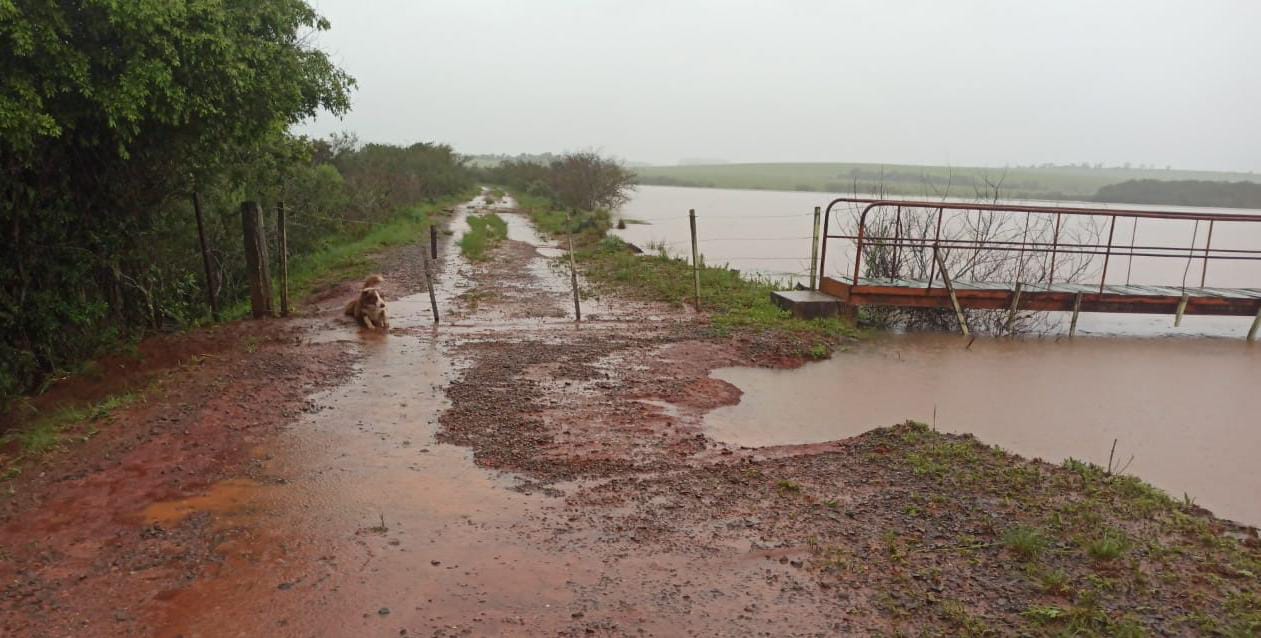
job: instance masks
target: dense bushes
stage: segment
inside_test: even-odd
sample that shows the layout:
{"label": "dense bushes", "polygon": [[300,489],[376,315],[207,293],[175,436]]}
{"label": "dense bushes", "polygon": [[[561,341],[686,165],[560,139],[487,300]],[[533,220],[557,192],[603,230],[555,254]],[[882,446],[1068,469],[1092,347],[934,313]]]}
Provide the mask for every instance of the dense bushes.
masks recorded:
{"label": "dense bushes", "polygon": [[301,255],[318,248],[330,234],[352,237],[405,206],[470,186],[470,176],[448,147],[422,144],[406,148],[371,145],[356,149],[352,138],[317,143],[287,135],[288,127],[321,110],[344,113],[353,81],[308,42],[310,33],[330,26],[302,0],[199,2],[64,0],[13,0],[0,6],[0,152],[0,398],[0,405],[13,394],[35,390],[55,371],[69,368],[126,338],[197,322],[207,314],[191,197],[201,194],[219,298],[228,307],[243,292],[239,206],[246,200],[262,202],[269,216],[282,199],[293,212],[289,240],[291,253]]}
{"label": "dense bushes", "polygon": [[626,202],[635,184],[635,175],[616,161],[591,152],[578,152],[553,158],[545,163],[530,159],[506,160],[482,171],[481,177],[486,181],[506,186],[516,192],[550,200],[558,206],[577,211],[613,210]]}

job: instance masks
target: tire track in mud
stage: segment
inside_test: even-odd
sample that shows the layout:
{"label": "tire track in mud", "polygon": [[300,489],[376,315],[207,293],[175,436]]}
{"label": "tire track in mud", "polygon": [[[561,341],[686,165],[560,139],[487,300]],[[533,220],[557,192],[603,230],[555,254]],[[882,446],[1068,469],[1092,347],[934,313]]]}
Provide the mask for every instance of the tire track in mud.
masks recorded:
{"label": "tire track in mud", "polygon": [[[183,490],[127,496],[129,517],[109,539],[48,546],[26,554],[3,593],[6,629],[29,635],[308,636],[417,635],[830,635],[969,630],[967,613],[984,618],[1000,633],[1017,631],[1028,605],[1055,601],[1016,573],[998,542],[980,543],[1033,509],[1008,502],[1003,486],[978,490],[922,473],[905,459],[934,453],[937,439],[906,425],[834,443],[749,449],[714,443],[701,429],[706,411],[740,401],[740,389],[708,375],[713,368],[738,365],[796,365],[785,345],[766,335],[715,339],[695,316],[662,306],[616,301],[584,302],[584,323],[571,322],[568,274],[548,261],[557,254],[506,201],[489,206],[480,199],[454,209],[440,255],[437,293],[444,321],[435,329],[421,285],[419,246],[383,254],[393,329],[387,334],[360,331],[340,320],[337,309],[354,282],[318,298],[313,316],[288,323],[302,330],[302,343],[277,344],[270,356],[345,352],[356,364],[296,410],[288,402],[231,415],[289,425],[243,437],[223,429],[242,457]],[[455,249],[466,215],[490,208],[509,221],[509,236],[484,263],[468,263]],[[967,437],[944,437],[944,448],[1049,485],[1074,478],[1059,468],[1003,457]],[[1165,588],[1129,603],[1187,613],[1176,589]],[[78,577],[63,555],[86,554],[96,570],[67,596],[54,593]],[[188,418],[193,427],[236,425],[202,412]]]}
{"label": "tire track in mud", "polygon": [[[313,398],[317,410],[256,451],[261,473],[271,479],[213,515],[214,526],[232,537],[217,547],[223,567],[153,603],[145,619],[166,635],[218,635],[273,630],[285,635],[390,633],[427,634],[671,634],[683,627],[711,634],[716,627],[744,627],[741,633],[810,625],[784,612],[785,581],[801,590],[792,566],[746,560],[742,552],[716,563],[703,553],[644,547],[642,538],[621,536],[614,518],[597,525],[565,510],[565,494],[614,477],[667,474],[705,457],[722,459],[724,450],[699,434],[699,417],[710,407],[738,400],[738,390],[707,377],[708,369],[742,359],[728,347],[701,340],[703,327],[665,307],[594,305],[581,327],[563,318],[570,300],[567,277],[547,263],[546,246],[510,205],[499,207],[511,234],[487,264],[469,264],[454,251],[458,232],[445,240],[438,296],[451,321],[432,329],[424,295],[404,296],[390,303],[392,334],[353,336],[340,327],[316,326],[311,341],[352,340],[362,359],[351,382]],[[164,505],[164,511],[197,511],[198,501]],[[458,208],[450,223],[458,229],[474,206]],[[625,322],[634,315],[666,318],[640,325]],[[469,304],[469,290],[494,291]],[[770,610],[759,620],[742,608]]]}

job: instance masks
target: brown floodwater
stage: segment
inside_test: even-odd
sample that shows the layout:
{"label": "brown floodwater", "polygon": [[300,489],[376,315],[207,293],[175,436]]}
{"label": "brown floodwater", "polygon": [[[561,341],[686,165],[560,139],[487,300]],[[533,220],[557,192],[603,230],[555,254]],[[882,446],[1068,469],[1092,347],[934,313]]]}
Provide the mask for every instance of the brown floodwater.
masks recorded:
{"label": "brown floodwater", "polygon": [[[623,219],[646,223],[630,223],[616,235],[647,250],[663,248],[675,256],[690,256],[689,208],[696,211],[700,251],[706,263],[732,267],[745,273],[793,283],[808,283],[814,206],[825,207],[837,194],[823,193],[641,186],[620,212]],[[1139,257],[1113,259],[1107,280],[1109,284],[1182,285],[1198,286],[1202,276],[1208,286],[1261,288],[1261,261],[1215,260],[1205,269],[1202,260]],[[1085,313],[1079,321],[1080,334],[1144,336],[1185,335],[1243,338],[1251,324],[1251,317],[1188,316],[1176,327],[1171,316]],[[1121,220],[1115,229],[1114,244],[1120,248],[1133,244],[1205,248],[1209,240],[1207,223],[1196,226],[1193,222],[1145,219],[1135,226],[1132,220]],[[1261,246],[1261,224],[1219,222],[1212,236],[1213,249],[1255,249]],[[828,242],[826,267],[829,276],[841,278],[852,274],[854,259],[853,245],[841,239]],[[1237,213],[1257,213],[1249,210],[1064,202],[1012,202],[1056,206]],[[1062,236],[1106,242],[1106,227],[1078,228],[1066,223]],[[840,205],[834,212],[830,233],[855,225],[857,207]],[[965,215],[948,216],[942,231],[944,236],[969,237]],[[1096,256],[1080,263],[1084,273],[1077,281],[1097,282],[1102,274],[1102,259]],[[1060,333],[1067,332],[1067,313],[1047,313],[1046,330]],[[1048,232],[1048,217],[1035,218],[1034,225]],[[1020,223],[1008,230],[1019,231]]]}
{"label": "brown floodwater", "polygon": [[792,370],[725,368],[713,374],[744,390],[740,404],[715,410],[706,417],[706,433],[719,440],[748,447],[836,440],[909,419],[932,423],[941,431],[975,434],[981,440],[1020,454],[1056,462],[1071,457],[1106,465],[1114,438],[1119,465],[1134,457],[1127,470],[1179,498],[1187,494],[1220,516],[1255,525],[1261,524],[1261,344],[1251,345],[1239,339],[1175,338],[977,339],[970,348],[962,337],[938,334],[881,334],[823,361]]}
{"label": "brown floodwater", "polygon": [[[939,429],[969,433],[1022,455],[1059,462],[1069,456],[1105,464],[1114,438],[1121,462],[1135,456],[1128,470],[1179,497],[1185,492],[1222,516],[1261,525],[1261,346],[1244,342],[1251,317],[1186,316],[1179,327],[1167,315],[1082,314],[1078,339],[1055,338],[1068,326],[1063,314],[1045,313],[1039,327],[1052,337],[1020,339],[978,339],[969,350],[957,335],[884,333],[828,360],[795,370],[725,369],[714,373],[745,391],[741,403],[709,414],[708,433],[720,440],[750,446],[802,443],[839,439],[911,418],[935,423]],[[641,247],[660,246],[678,256],[690,250],[687,210],[696,209],[701,251],[709,264],[726,264],[745,272],[800,281],[809,264],[812,208],[826,205],[834,194],[644,186],[621,211],[623,218],[649,222],[629,225],[617,234]],[[1116,261],[1108,282],[1162,285],[1197,284],[1204,264],[1195,260],[1139,259]],[[1136,229],[1128,220],[1116,228],[1115,244],[1206,245],[1208,228],[1185,222],[1145,220]],[[1213,261],[1206,275],[1209,286],[1261,287],[1261,262]],[[1220,224],[1212,238],[1214,248],[1255,248],[1261,245],[1261,224]],[[829,244],[828,273],[844,277],[853,267],[853,248],[837,240]],[[841,208],[834,223],[845,224],[854,210]],[[1111,208],[1192,209],[1117,205]]]}

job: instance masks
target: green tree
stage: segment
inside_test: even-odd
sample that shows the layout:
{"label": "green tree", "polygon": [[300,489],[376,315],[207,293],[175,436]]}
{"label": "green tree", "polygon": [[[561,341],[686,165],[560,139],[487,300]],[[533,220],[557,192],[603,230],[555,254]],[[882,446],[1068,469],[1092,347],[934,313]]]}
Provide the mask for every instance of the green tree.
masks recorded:
{"label": "green tree", "polygon": [[340,114],[348,109],[352,79],[309,43],[310,35],[330,26],[303,0],[0,0],[0,224],[7,249],[0,252],[0,395],[28,389],[46,373],[91,353],[120,334],[162,323],[151,292],[159,284],[152,243],[156,234],[183,229],[188,220],[172,219],[172,200],[186,197],[195,182],[222,180],[232,167],[284,166],[291,150],[287,127],[324,109]]}

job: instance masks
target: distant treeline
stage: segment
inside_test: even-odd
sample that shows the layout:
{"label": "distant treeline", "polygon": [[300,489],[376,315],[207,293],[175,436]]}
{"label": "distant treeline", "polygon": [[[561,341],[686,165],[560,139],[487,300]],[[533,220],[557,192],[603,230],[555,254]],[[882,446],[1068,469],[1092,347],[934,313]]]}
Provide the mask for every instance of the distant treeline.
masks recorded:
{"label": "distant treeline", "polygon": [[857,193],[936,198],[941,197],[1064,200],[1092,200],[1103,187],[1133,180],[1228,182],[1255,180],[1254,174],[1138,168],[1115,168],[1080,166],[1016,167],[1001,168],[946,166],[895,165],[850,163],[764,163],[760,164],[735,164],[638,167],[634,169],[641,184],[695,187],[811,191],[834,193]]}
{"label": "distant treeline", "polygon": [[1247,181],[1227,182],[1188,180],[1168,181],[1146,179],[1128,181],[1101,187],[1093,199],[1100,202],[1163,205],[1218,207],[1261,209],[1261,184]]}

